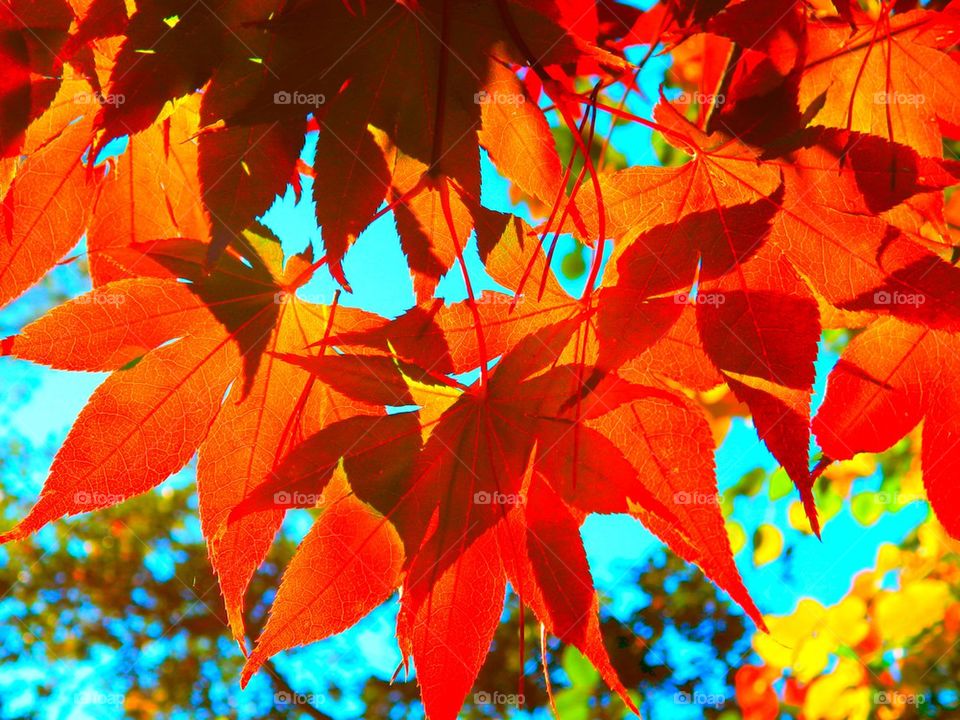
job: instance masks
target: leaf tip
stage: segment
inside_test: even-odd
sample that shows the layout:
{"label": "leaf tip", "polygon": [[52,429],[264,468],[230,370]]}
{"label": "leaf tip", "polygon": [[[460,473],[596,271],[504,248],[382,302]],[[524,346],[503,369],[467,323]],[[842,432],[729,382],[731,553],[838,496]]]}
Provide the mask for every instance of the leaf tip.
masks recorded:
{"label": "leaf tip", "polygon": [[769,630],[763,616],[751,597],[747,594],[744,587],[744,595],[739,597],[734,597],[734,599],[760,631],[769,634]]}
{"label": "leaf tip", "polygon": [[2,533],[0,533],[0,546],[7,544],[9,542],[22,539],[22,534],[19,530],[19,524],[10,530]]}
{"label": "leaf tip", "polygon": [[803,494],[802,500],[805,512],[809,522],[810,522],[811,528],[817,539],[822,541],[821,528],[817,510],[813,496],[811,491],[809,490]]}
{"label": "leaf tip", "polygon": [[240,683],[241,689],[245,689],[250,680],[262,666],[263,661],[256,649],[254,652],[249,655],[241,673]]}
{"label": "leaf tip", "polygon": [[341,286],[343,290],[349,293],[353,293],[352,287],[346,277],[342,264],[342,260],[338,259],[336,260],[330,260],[328,263],[328,268],[335,281]]}
{"label": "leaf tip", "polygon": [[225,603],[228,619],[229,626],[234,638],[237,642],[246,656],[245,644],[244,640],[246,633],[240,605],[227,599]]}

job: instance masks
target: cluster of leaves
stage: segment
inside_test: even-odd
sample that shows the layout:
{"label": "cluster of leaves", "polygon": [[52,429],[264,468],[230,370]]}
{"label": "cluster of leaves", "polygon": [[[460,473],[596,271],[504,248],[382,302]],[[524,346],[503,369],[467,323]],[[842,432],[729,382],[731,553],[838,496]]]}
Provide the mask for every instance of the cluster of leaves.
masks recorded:
{"label": "cluster of leaves", "polygon": [[[958,41],[960,7],[886,1],[865,10],[851,2],[669,0],[644,13],[616,3],[579,0],[369,0],[362,2],[144,0],[13,0],[2,7],[4,70],[0,135],[0,303],[16,298],[64,256],[84,233],[94,290],[60,306],[2,343],[4,354],[66,370],[112,372],[91,398],[56,456],[38,503],[2,541],[19,540],[60,517],[115,504],[157,486],[196,454],[201,524],[233,634],[244,641],[244,595],[291,506],[324,508],[286,569],[266,626],[246,662],[244,682],[275,652],[340,632],[402,588],[397,633],[403,656],[413,658],[427,715],[454,718],[482,666],[497,627],[508,582],[548,633],[581,650],[628,707],[635,708],[602,641],[596,594],[578,528],[589,513],[630,513],[719,585],[763,628],[763,621],[739,578],[719,507],[710,428],[694,395],[724,383],[750,413],[758,433],[797,487],[812,528],[819,532],[813,481],[830,462],[885,450],[925,419],[922,466],[927,495],[947,531],[960,533],[952,486],[958,467],[960,393],[943,367],[957,355],[960,287],[943,192],[960,179],[960,165],[943,159],[943,139],[960,129]],[[418,302],[394,320],[296,295],[321,267],[350,291],[344,260],[358,234],[385,213],[392,213]],[[624,58],[632,46],[671,48],[684,69],[693,102],[661,100],[648,119],[607,98],[611,87],[634,93],[640,69]],[[299,193],[301,175],[310,175],[324,253],[289,256],[256,220],[290,184]],[[595,132],[599,113],[652,129],[686,161],[671,167],[602,168]],[[518,189],[547,210],[538,229],[480,203],[480,148]],[[549,271],[559,233],[570,233],[592,250],[583,294],[572,298]],[[858,330],[830,377],[825,403],[810,423],[814,365],[823,328]],[[497,292],[477,294],[464,254],[471,236]],[[435,296],[438,281],[452,269],[461,273],[467,299],[449,304]],[[305,133],[320,133],[312,166],[300,161]],[[547,114],[573,143],[562,159]]]}

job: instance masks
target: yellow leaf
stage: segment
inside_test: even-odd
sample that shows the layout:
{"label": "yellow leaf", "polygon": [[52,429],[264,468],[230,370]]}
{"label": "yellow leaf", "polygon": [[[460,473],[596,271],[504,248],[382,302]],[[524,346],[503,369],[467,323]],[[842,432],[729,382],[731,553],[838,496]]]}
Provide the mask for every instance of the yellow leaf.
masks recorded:
{"label": "yellow leaf", "polygon": [[837,647],[836,640],[825,633],[821,633],[810,638],[804,643],[794,659],[792,666],[794,676],[802,683],[808,683],[821,674],[830,662],[831,654]]}
{"label": "yellow leaf", "polygon": [[890,544],[885,544],[880,547],[878,552],[876,568],[878,572],[885,573],[901,566],[902,562],[901,550],[896,545]]}
{"label": "yellow leaf", "polygon": [[747,540],[746,534],[742,526],[734,521],[726,523],[726,527],[730,542],[732,553],[735,555],[740,552],[746,544]]}
{"label": "yellow leaf", "polygon": [[867,720],[872,704],[870,687],[864,685],[864,668],[854,660],[841,658],[836,669],[832,672],[818,679],[811,684],[804,701],[804,716],[812,720]]}
{"label": "yellow leaf", "polygon": [[753,561],[757,568],[770,563],[779,557],[783,549],[783,536],[779,529],[772,525],[764,523],[760,525],[755,536]]}
{"label": "yellow leaf", "polygon": [[951,600],[949,588],[945,582],[937,580],[920,580],[912,583],[902,590],[883,593],[876,601],[874,611],[877,627],[886,640],[895,645],[900,645],[941,620]]}
{"label": "yellow leaf", "polygon": [[838,642],[820,629],[825,617],[825,610],[820,604],[810,598],[803,598],[792,615],[781,617],[765,617],[770,634],[757,634],[753,640],[754,649],[767,664],[780,669],[791,668],[801,682],[808,682],[824,670]]}
{"label": "yellow leaf", "polygon": [[854,596],[848,596],[827,611],[826,624],[826,629],[836,640],[840,644],[853,647],[862,641],[869,631],[869,625],[867,621],[867,605],[861,598]]}
{"label": "yellow leaf", "polygon": [[791,527],[801,532],[808,534],[813,534],[809,519],[803,507],[802,503],[798,501],[793,501],[788,508],[788,521]]}

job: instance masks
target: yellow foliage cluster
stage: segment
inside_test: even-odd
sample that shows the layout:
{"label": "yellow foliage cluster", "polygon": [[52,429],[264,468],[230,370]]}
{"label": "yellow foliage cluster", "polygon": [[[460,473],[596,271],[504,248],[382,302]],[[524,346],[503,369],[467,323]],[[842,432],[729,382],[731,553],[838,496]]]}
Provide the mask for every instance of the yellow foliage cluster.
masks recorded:
{"label": "yellow foliage cluster", "polygon": [[[960,638],[960,569],[957,564],[960,544],[950,539],[933,519],[918,527],[915,540],[902,547],[886,544],[879,549],[875,567],[856,576],[848,594],[834,606],[824,606],[809,597],[801,600],[792,615],[766,617],[770,634],[757,633],[752,643],[764,666],[750,666],[751,692],[738,692],[744,720],[775,720],[784,707],[795,707],[801,720],[888,720],[916,716],[916,706],[929,701],[929,688],[922,682],[929,668],[944,661],[944,651],[960,653],[954,646]],[[767,703],[756,701],[766,692]]]}

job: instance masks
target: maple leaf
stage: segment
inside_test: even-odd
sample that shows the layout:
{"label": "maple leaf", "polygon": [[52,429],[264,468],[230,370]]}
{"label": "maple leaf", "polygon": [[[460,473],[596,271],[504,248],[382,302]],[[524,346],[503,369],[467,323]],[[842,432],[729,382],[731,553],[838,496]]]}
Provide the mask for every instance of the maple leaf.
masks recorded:
{"label": "maple leaf", "polygon": [[[422,164],[412,185],[402,191],[410,202],[425,187],[422,176],[451,178],[468,198],[480,198],[478,133],[484,120],[484,133],[503,164],[512,162],[500,150],[503,142],[516,143],[515,113],[480,108],[489,103],[525,104],[526,98],[506,77],[499,64],[535,58],[539,66],[589,57],[591,50],[548,17],[549,4],[537,9],[524,3],[474,4],[424,1],[413,6],[386,0],[376,0],[357,15],[345,6],[290,5],[260,26],[260,34],[250,40],[263,58],[263,68],[253,70],[240,58],[218,70],[204,104],[211,107],[208,122],[223,118],[227,131],[250,142],[265,133],[273,134],[309,111],[315,112],[322,139],[314,165],[315,176],[339,175],[343,152],[350,152],[353,170],[341,192],[349,193],[350,204],[331,209],[325,196],[318,204],[318,219],[330,223],[328,253],[331,270],[341,277],[339,266],[346,247],[373,217],[372,212],[382,199],[389,172],[364,129],[369,125],[382,130],[402,155]],[[246,160],[254,176],[259,176],[257,201],[266,201],[289,176],[294,136],[263,156],[263,173]],[[549,148],[539,112],[532,103],[520,112],[531,119],[521,141]],[[240,161],[239,149],[225,147],[210,159],[211,176]],[[430,229],[445,222],[435,201],[432,210],[420,208],[418,222]],[[409,246],[423,243],[402,226],[401,235]],[[556,183],[549,164],[539,170],[547,179],[532,182]],[[316,98],[312,107],[301,107],[299,97]],[[530,177],[528,166],[515,163],[512,168]],[[518,92],[509,96],[499,95],[505,86]],[[201,166],[208,164],[201,146]],[[596,52],[608,62],[616,59]]]}
{"label": "maple leaf", "polygon": [[87,241],[91,275],[95,284],[135,275],[137,270],[124,272],[112,258],[112,251],[165,238],[180,237],[209,242],[210,230],[200,193],[197,164],[197,144],[191,140],[199,128],[198,98],[192,98],[179,104],[173,112],[157,124],[129,137],[126,150],[112,164],[102,183],[92,215]]}
{"label": "maple leaf", "polygon": [[[953,165],[921,157],[914,150],[868,136],[828,131],[813,135],[818,140],[795,151],[786,163],[778,162],[784,175],[785,192],[771,231],[771,242],[780,248],[817,293],[839,308],[889,313],[914,322],[944,326],[954,325],[959,307],[954,287],[960,276],[957,268],[915,242],[875,214],[931,189],[954,184],[957,170]],[[924,296],[929,302],[923,306],[882,302],[888,291]]]}
{"label": "maple leaf", "polygon": [[499,552],[508,578],[521,603],[530,606],[547,631],[578,648],[598,669],[607,684],[621,696],[630,708],[634,705],[611,663],[600,632],[597,598],[579,531],[580,521],[543,479],[534,476],[527,490],[525,503],[516,507],[509,518],[498,529]]}
{"label": "maple leaf", "polygon": [[388,598],[399,585],[403,553],[399,539],[392,525],[351,494],[344,480],[329,487],[322,500],[325,509],[302,542],[285,572],[266,625],[253,651],[248,657],[241,682],[245,684],[267,658],[279,651],[322,639],[348,628]]}
{"label": "maple leaf", "polygon": [[2,535],[4,541],[21,538],[56,518],[114,504],[152,488],[183,467],[196,450],[217,413],[226,388],[235,377],[240,363],[240,348],[196,295],[172,279],[154,281],[126,280],[109,283],[28,326],[23,335],[4,341],[4,350],[45,364],[83,370],[116,370],[93,394],[57,455],[37,504],[14,529]]}
{"label": "maple leaf", "polygon": [[[518,553],[506,568],[513,585],[554,633],[581,648],[630,704],[603,647],[596,618],[596,596],[591,592],[574,599],[568,582],[546,585],[542,573],[559,544],[542,539],[526,560],[524,531],[551,537],[553,520],[571,511],[547,509],[556,502],[570,503],[582,519],[588,512],[632,512],[688,559],[699,563],[760,620],[739,579],[729,553],[711,539],[712,554],[701,556],[687,533],[724,532],[717,507],[675,510],[678,495],[708,493],[713,469],[704,467],[697,481],[681,472],[656,479],[642,475],[650,458],[625,444],[615,445],[590,423],[617,438],[628,406],[633,417],[647,414],[639,398],[650,397],[684,405],[678,396],[663,391],[611,381],[586,397],[579,409],[585,418],[598,418],[583,425],[561,407],[576,390],[579,378],[575,367],[560,366],[511,386],[544,362],[535,358],[559,353],[579,323],[569,319],[525,338],[499,362],[488,389],[492,401],[503,384],[511,390],[490,409],[489,430],[472,419],[474,399],[464,406],[465,397],[448,406],[431,432],[424,451],[428,463],[412,465],[411,490],[419,499],[428,494],[414,485],[450,473],[449,490],[435,493],[441,499],[425,503],[438,508],[438,523],[421,547],[418,534],[405,543],[409,549],[419,548],[404,582],[404,606],[412,608],[410,623],[425,622],[428,632],[444,633],[444,627],[434,628],[432,619],[418,615],[432,596],[430,573],[440,577],[469,560],[467,554],[492,526],[498,528],[504,563],[511,552]],[[523,497],[522,509],[506,514],[494,504],[477,504],[477,498]],[[652,439],[663,437],[663,417],[651,416],[647,426],[633,426],[638,434]],[[534,491],[526,487],[531,470],[554,488]],[[503,404],[508,396],[520,408],[527,408],[525,419]],[[494,430],[497,418],[506,419],[507,437]],[[574,582],[593,588],[588,574],[581,572]],[[473,676],[466,677],[455,692],[466,691]],[[568,523],[560,546],[572,542]],[[430,703],[431,679],[424,689],[424,701]],[[419,669],[418,650],[415,643],[410,646]],[[526,466],[525,457],[533,452],[533,464]],[[456,456],[449,456],[451,446],[461,448]],[[398,506],[382,512],[390,518]],[[564,552],[565,562],[572,562],[571,552]],[[487,465],[491,458],[501,458],[495,465]],[[448,434],[454,428],[463,439]],[[532,572],[532,581],[520,582]],[[481,640],[488,634],[477,629]],[[406,631],[401,620],[401,640]]]}
{"label": "maple leaf", "polygon": [[[323,311],[306,307],[302,316],[294,309],[290,284],[305,268],[304,264],[290,263],[291,279],[276,278],[277,264],[268,267],[250,247],[247,254],[259,263],[224,263],[214,275],[201,276],[205,250],[201,243],[182,241],[153,242],[146,250],[125,249],[113,255],[121,268],[127,260],[140,265],[139,270],[159,277],[115,281],[106,284],[26,328],[22,335],[4,341],[4,351],[56,366],[90,370],[118,369],[95,394],[54,465],[39,504],[6,538],[18,537],[57,517],[112,504],[150,488],[181,468],[212,429],[214,435],[237,414],[242,418],[250,407],[263,414],[263,403],[280,397],[261,395],[241,410],[238,402],[228,403],[218,416],[225,390],[244,367],[234,397],[241,400],[255,391],[258,378],[269,384],[272,356],[262,373],[259,358],[267,347],[276,348],[278,332],[292,337],[289,348],[300,349],[324,337],[327,319]],[[279,247],[271,251],[270,241],[251,234],[247,236],[273,264],[279,262]],[[125,469],[145,462],[146,449],[155,443],[163,449],[135,479]],[[183,446],[160,443],[158,438],[182,426]],[[306,401],[294,390],[292,400],[282,400],[288,417]],[[105,498],[89,508],[75,496],[85,493]],[[341,316],[346,323],[363,317],[346,309]],[[249,466],[244,474],[231,473],[231,479],[248,482]],[[175,280],[184,274],[195,281],[187,286]],[[100,441],[90,442],[88,432],[99,433]],[[284,419],[276,433],[290,432]],[[138,382],[150,392],[135,393]],[[261,423],[255,421],[253,433],[262,431]],[[231,440],[243,434],[235,427]],[[98,462],[83,459],[91,452]]]}
{"label": "maple leaf", "polygon": [[414,566],[404,584],[402,606],[398,621],[398,636],[403,653],[414,657],[425,710],[431,718],[456,718],[466,695],[472,686],[487,654],[502,612],[506,583],[493,531],[488,529],[439,572],[427,561],[426,567]]}
{"label": "maple leaf", "polygon": [[960,394],[943,369],[954,363],[960,349],[956,335],[907,324],[892,317],[877,321],[850,342],[828,379],[826,398],[814,419],[813,428],[818,442],[828,460],[846,460],[861,452],[881,452],[889,448],[924,420],[921,457],[924,483],[931,506],[944,527],[955,537],[960,533],[960,519],[956,511],[957,444],[960,440]]}
{"label": "maple leaf", "polygon": [[[370,318],[364,313],[345,308],[328,308],[299,301],[294,292],[310,271],[305,259],[292,258],[282,270],[279,245],[247,233],[263,259],[251,268],[238,263],[231,268],[228,255],[218,265],[219,272],[198,281],[193,290],[202,296],[244,352],[243,381],[235,383],[199,449],[197,477],[202,529],[208,542],[211,560],[218,575],[232,629],[238,640],[243,638],[242,612],[246,587],[268,551],[287,507],[254,513],[231,525],[228,521],[232,508],[267,481],[270,473],[292,447],[324,425],[370,407],[352,401],[314,381],[310,373],[277,357],[279,353],[299,352],[328,338],[333,331],[361,328]],[[195,247],[186,267],[191,271],[203,267],[203,249]],[[246,285],[237,281],[252,271],[254,275]],[[246,361],[252,356],[259,358],[254,364]],[[168,256],[163,262],[173,264]]]}
{"label": "maple leaf", "polygon": [[872,134],[913,147],[922,155],[941,155],[941,134],[936,124],[937,119],[956,125],[960,124],[960,106],[955,89],[960,77],[960,65],[946,52],[957,35],[956,23],[942,13],[922,9],[892,15],[893,4],[889,3],[872,19],[858,12],[853,18],[857,30],[852,34],[847,22],[824,19],[808,25],[806,59],[800,78],[798,97],[801,108],[806,108],[824,94],[825,100],[813,119],[818,124]]}
{"label": "maple leaf", "polygon": [[[683,399],[666,391],[612,381],[588,395],[578,407],[585,424],[564,407],[579,383],[575,366],[561,366],[542,372],[562,351],[580,323],[570,319],[529,334],[501,359],[486,384],[458,395],[447,393],[436,419],[422,425],[430,430],[422,449],[397,473],[377,478],[356,469],[356,457],[395,447],[414,454],[420,445],[412,441],[420,426],[400,419],[353,418],[340,428],[333,424],[292,452],[266,491],[249,500],[251,508],[267,507],[279,489],[306,494],[323,491],[340,456],[357,493],[399,529],[407,554],[398,632],[402,648],[413,655],[427,709],[438,717],[452,717],[473,681],[496,624],[503,595],[503,580],[474,583],[478,573],[503,574],[488,534],[496,532],[502,558],[516,552],[506,571],[522,597],[557,636],[578,646],[597,664],[607,681],[631,703],[610,664],[600,637],[595,593],[583,558],[575,582],[590,592],[573,594],[568,582],[556,582],[560,566],[551,567],[551,554],[571,543],[579,549],[578,520],[565,520],[561,504],[570,503],[582,519],[588,512],[632,512],[687,558],[700,564],[759,620],[733,566],[728,544],[716,540],[725,533],[716,504],[675,512],[678,493],[716,494],[712,466],[698,467],[696,480],[682,471],[644,477],[651,458],[624,441],[623,424],[658,447],[648,453],[677,452],[669,462],[704,456],[664,439],[664,427],[683,425],[682,435],[689,437],[696,415],[666,418],[652,409],[659,404],[684,408]],[[457,593],[461,586],[470,587],[474,604],[489,609],[471,616],[465,637]],[[506,509],[499,498],[523,498],[523,511]],[[698,437],[699,442],[711,443],[701,417]],[[454,654],[462,661],[454,679],[450,676]],[[378,424],[384,429],[375,440],[365,440]],[[455,653],[450,639],[453,626],[459,627]],[[346,383],[365,396],[369,391],[347,379]],[[572,550],[563,553],[567,563],[576,560]],[[504,543],[531,548],[510,550]],[[304,361],[303,367],[316,367],[316,361]]]}
{"label": "maple leaf", "polygon": [[287,508],[281,507],[251,514],[233,523],[228,522],[231,509],[267,481],[272,470],[300,440],[313,434],[325,424],[348,416],[368,406],[355,403],[313,380],[309,372],[275,357],[276,352],[302,351],[309,345],[322,340],[330,322],[348,327],[359,318],[340,307],[331,316],[328,311],[305,304],[291,297],[281,308],[275,327],[268,334],[264,349],[269,350],[247,392],[235,384],[199,450],[197,477],[202,529],[208,541],[211,559],[218,576],[233,631],[238,638],[243,638],[242,608],[247,585],[269,550]]}
{"label": "maple leaf", "polygon": [[[781,183],[779,171],[759,163],[756,151],[718,134],[708,136],[688,122],[668,103],[661,103],[655,114],[670,142],[693,153],[693,160],[677,168],[630,168],[602,178],[604,204],[601,210],[587,194],[580,207],[589,234],[599,230],[599,212],[604,213],[607,231],[614,239],[615,283],[600,290],[598,332],[608,347],[601,350],[600,366],[615,368],[652,345],[675,322],[697,277],[702,283],[735,271],[764,245],[773,214],[770,199],[777,196]],[[621,327],[619,318],[633,313],[644,319],[628,330]],[[730,174],[739,180],[730,183]]]}
{"label": "maple leaf", "polygon": [[[707,136],[682,119],[670,105],[662,105],[657,114],[672,141],[694,152],[693,160],[677,168],[631,168],[606,177],[605,207],[609,231],[626,241],[616,251],[616,285],[600,291],[599,334],[619,339],[618,348],[601,354],[600,363],[617,367],[653,344],[642,336],[655,327],[654,341],[676,322],[696,279],[699,287],[693,297],[705,351],[740,398],[750,406],[760,434],[801,491],[809,513],[814,516],[807,455],[809,407],[820,328],[815,301],[801,279],[778,254],[763,247],[781,195],[781,172],[775,167],[762,163],[754,150],[721,135]],[[619,328],[626,315],[644,318],[636,331]],[[582,211],[589,224],[595,222],[596,208],[586,199]]]}
{"label": "maple leaf", "polygon": [[[764,627],[761,617],[743,586],[735,566],[723,522],[711,454],[712,439],[702,414],[679,395],[654,395],[627,403],[587,423],[609,438],[621,451],[635,469],[638,478],[632,481],[635,495],[626,497],[628,509],[683,558],[698,565],[739,603],[760,627]],[[635,488],[639,483],[664,506],[670,509],[677,523],[657,512],[655,506],[643,503]]]}
{"label": "maple leaf", "polygon": [[85,166],[85,158],[90,142],[93,118],[90,108],[91,88],[85,82],[71,78],[63,82],[51,107],[32,124],[26,133],[21,152],[27,158],[16,170],[5,191],[0,210],[0,306],[18,296],[36,282],[79,241],[86,227],[89,207],[94,197],[95,185]]}
{"label": "maple leaf", "polygon": [[520,189],[545,204],[552,205],[559,191],[562,168],[553,137],[546,119],[512,69],[500,63],[492,63],[489,68],[489,75],[483,95],[477,96],[481,103],[481,124],[479,140],[500,172],[513,180]]}
{"label": "maple leaf", "polygon": [[118,370],[137,360],[153,349],[211,323],[212,318],[207,307],[188,286],[170,279],[150,278],[136,278],[115,281],[54,308],[50,312],[23,328],[19,334],[3,340],[3,354],[66,370],[107,371]]}
{"label": "maple leaf", "polygon": [[697,319],[705,350],[737,397],[748,405],[760,436],[797,486],[814,529],[818,531],[808,459],[810,405],[820,333],[819,313],[813,295],[781,253],[762,251],[735,276],[729,276],[699,286],[697,300]]}
{"label": "maple leaf", "polygon": [[151,489],[184,466],[193,455],[219,409],[222,396],[235,374],[239,353],[215,324],[206,326],[207,332],[195,332],[186,343],[175,343],[152,350],[132,368],[111,375],[91,396],[56,456],[37,503],[15,528],[0,535],[0,542],[23,538],[48,523],[65,516],[111,506]]}
{"label": "maple leaf", "polygon": [[[412,453],[419,450],[420,424],[409,413],[380,418],[359,416],[327,427],[295,449],[276,473],[268,492],[258,492],[248,511],[274,503],[278,489],[304,495],[330,491],[330,481],[339,457],[357,497],[367,499],[390,523],[369,514],[370,510],[340,510],[338,504],[323,514],[288,572],[296,572],[302,555],[312,553],[307,544],[314,532],[322,533],[329,513],[352,517],[355,553],[381,543],[385,528],[397,527],[407,550],[416,552],[403,583],[403,605],[397,627],[402,649],[414,655],[425,703],[432,717],[454,717],[483,662],[500,615],[506,583],[490,531],[490,520],[480,519],[479,531],[469,531],[462,537],[450,537],[442,531],[447,521],[440,522],[418,553],[434,505],[446,503],[437,517],[451,517],[472,507],[495,520],[500,516],[496,505],[475,505],[474,490],[463,482],[463,472],[474,474],[467,461],[493,480],[493,486],[478,482],[475,487],[509,487],[514,475],[491,460],[498,443],[510,441],[508,435],[487,427],[472,415],[482,411],[476,399],[465,405],[465,396],[446,411],[429,435],[425,461],[415,460]],[[273,611],[279,631],[270,623],[248,664],[245,677],[254,671],[267,655],[297,643],[288,626],[290,612],[303,613],[302,596],[288,611],[278,595],[279,608]],[[344,617],[341,612],[319,604],[329,589],[321,587],[316,600],[307,601],[318,633]],[[477,439],[486,438],[474,454],[462,460],[448,451],[453,432],[475,433]],[[411,453],[410,460],[384,473],[381,459],[386,453]],[[384,597],[394,586],[373,578],[363,581],[382,587]],[[502,398],[487,409],[489,423],[497,406],[506,411]],[[344,581],[339,571],[327,587],[333,589]],[[451,554],[442,549],[463,543],[464,550]],[[523,462],[530,450],[510,451]],[[449,555],[449,560],[437,564],[439,555]]]}

